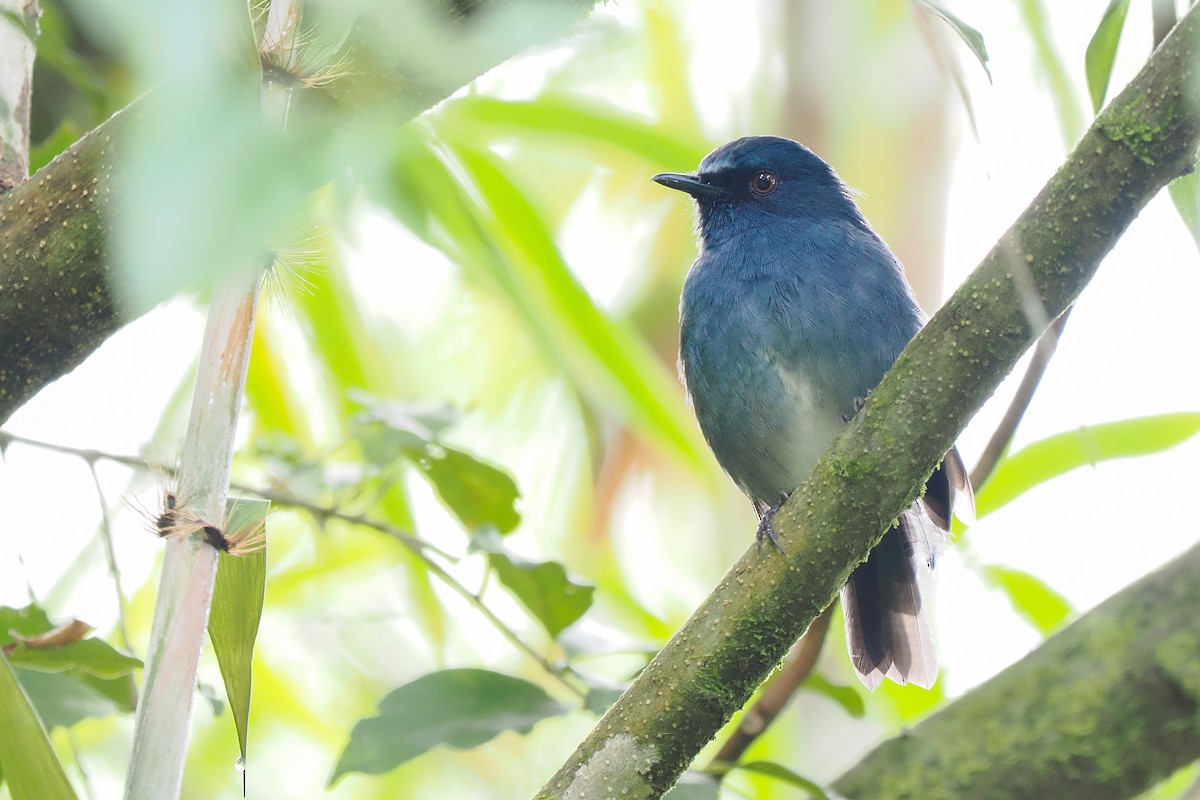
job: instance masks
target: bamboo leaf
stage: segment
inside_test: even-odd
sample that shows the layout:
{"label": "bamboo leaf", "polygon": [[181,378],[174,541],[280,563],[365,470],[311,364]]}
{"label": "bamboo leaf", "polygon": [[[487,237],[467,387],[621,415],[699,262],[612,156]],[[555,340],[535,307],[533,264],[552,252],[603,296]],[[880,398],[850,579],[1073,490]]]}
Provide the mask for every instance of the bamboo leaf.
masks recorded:
{"label": "bamboo leaf", "polygon": [[805,689],[810,690],[825,696],[842,707],[851,717],[858,718],[865,716],[866,710],[863,698],[859,691],[852,686],[835,684],[819,673],[812,672],[805,680],[803,685]]}
{"label": "bamboo leaf", "polygon": [[1061,626],[1074,611],[1066,599],[1042,581],[1029,573],[1002,565],[987,565],[982,568],[982,576],[987,583],[1004,592],[1018,614],[1036,628],[1045,637]]}
{"label": "bamboo leaf", "polygon": [[1200,431],[1200,412],[1177,412],[1150,416],[1081,427],[1077,430],[1057,434],[1029,445],[1004,459],[988,481],[976,494],[976,515],[981,518],[1004,506],[1031,489],[1057,476],[1082,466],[1095,465],[1105,460],[1151,454],[1176,446]]}
{"label": "bamboo leaf", "polygon": [[1180,216],[1196,244],[1200,247],[1200,179],[1197,172],[1194,168],[1191,172],[1171,182],[1168,187],[1171,198]]}
{"label": "bamboo leaf", "polygon": [[983,36],[978,30],[967,24],[951,11],[939,0],[915,0],[919,5],[923,6],[946,22],[961,38],[978,60],[987,75],[990,83],[992,78],[988,64],[989,59]]}
{"label": "bamboo leaf", "polygon": [[[220,668],[239,741],[241,756],[244,762],[247,753],[253,650],[260,622],[265,594],[266,555],[265,542],[263,548],[251,553],[237,556],[222,552],[219,561],[208,625],[208,631]],[[229,509],[227,532],[249,530],[265,524],[269,503],[266,499],[228,498],[227,505]]]}
{"label": "bamboo leaf", "polygon": [[1085,65],[1089,94],[1091,98],[1094,112],[1098,113],[1105,100],[1118,45],[1129,6],[1129,0],[1111,0],[1102,17],[1100,22],[1085,51]]}
{"label": "bamboo leaf", "polygon": [[389,693],[379,704],[379,715],[357,722],[329,782],[330,786],[349,771],[381,775],[439,745],[462,749],[479,746],[508,729],[527,734],[536,723],[548,717],[566,713],[570,708],[554,700],[539,687],[527,681],[487,670],[473,668],[444,670],[423,676]]}
{"label": "bamboo leaf", "polygon": [[819,800],[829,800],[829,796],[818,784],[777,763],[765,761],[755,761],[737,765],[738,769],[754,772],[768,776],[805,791],[809,797]]}
{"label": "bamboo leaf", "polygon": [[504,174],[490,154],[457,146],[453,151],[482,200],[478,221],[503,256],[485,264],[556,362],[571,375],[579,387],[623,411],[633,426],[671,453],[692,465],[704,459],[704,446],[690,422],[678,384],[640,338],[626,326],[614,322],[598,308],[568,268],[551,235],[528,200]]}
{"label": "bamboo leaf", "polygon": [[14,800],[74,800],[76,796],[52,747],[45,729],[38,718],[28,697],[22,689],[8,661],[0,650],[0,769]]}

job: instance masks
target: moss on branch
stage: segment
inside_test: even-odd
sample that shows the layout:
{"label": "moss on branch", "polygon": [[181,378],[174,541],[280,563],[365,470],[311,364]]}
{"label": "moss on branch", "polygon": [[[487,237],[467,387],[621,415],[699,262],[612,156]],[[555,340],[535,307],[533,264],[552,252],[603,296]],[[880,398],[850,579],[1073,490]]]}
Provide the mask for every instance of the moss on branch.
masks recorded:
{"label": "moss on branch", "polygon": [[[768,548],[751,548],[539,793],[538,798],[608,797],[658,797],[671,786],[701,748],[748,698],[903,510],[967,422],[1039,334],[1080,294],[1104,257],[1149,199],[1170,181],[1190,169],[1200,140],[1200,81],[1196,73],[1200,45],[1200,11],[1193,9],[1084,137],[1071,156],[970,277],[910,345],[850,425],[774,520],[788,558]],[[604,785],[593,785],[584,766],[618,736],[630,737],[645,756],[606,776]],[[1131,741],[1123,759],[1138,760],[1141,741]],[[1054,680],[1065,680],[1072,674],[1064,669]]]}

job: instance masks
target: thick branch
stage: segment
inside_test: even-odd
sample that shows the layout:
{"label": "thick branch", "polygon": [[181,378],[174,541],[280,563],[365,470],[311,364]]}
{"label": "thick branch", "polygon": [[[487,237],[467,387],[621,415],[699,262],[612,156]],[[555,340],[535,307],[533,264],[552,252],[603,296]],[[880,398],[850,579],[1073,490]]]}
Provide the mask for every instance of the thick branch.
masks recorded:
{"label": "thick branch", "polygon": [[852,800],[871,798],[938,800],[963,797],[1010,798],[1054,797],[1058,800],[1103,800],[1133,797],[1195,759],[1200,749],[1200,630],[1194,622],[1200,603],[1200,545],[1165,567],[1120,592],[995,678],[897,738],[885,742],[833,785],[837,793]]}
{"label": "thick branch", "polygon": [[916,493],[963,427],[1031,343],[1082,291],[1104,256],[1144,205],[1169,181],[1191,168],[1200,137],[1198,62],[1200,12],[1191,11],[1128,87],[1100,116],[1067,161],[967,281],[911,344],[846,430],[774,520],[787,558],[769,548],[750,548],[700,608],[624,694],[539,794],[541,798],[597,796],[657,797],[672,785],[700,749],[748,697],[835,593]]}
{"label": "thick branch", "polygon": [[[111,194],[112,169],[135,116],[128,108],[92,131],[32,178],[0,198],[0,424],[45,385],[75,368],[100,344],[128,321],[117,316],[117,307],[129,308],[109,280],[108,223],[118,202]],[[390,72],[379,80],[398,89],[386,95],[388,102],[402,103],[413,115],[443,99],[465,83],[524,48],[560,36],[587,14],[597,0],[567,0],[547,4],[546,13],[536,15],[536,24],[498,28],[495,41],[479,42],[479,15],[493,15],[528,4],[514,0],[493,0],[485,3],[458,3],[449,15],[439,2],[429,6],[445,28],[439,31],[443,50],[454,45],[471,50],[470,60],[457,55],[444,69],[409,63],[386,65]]]}

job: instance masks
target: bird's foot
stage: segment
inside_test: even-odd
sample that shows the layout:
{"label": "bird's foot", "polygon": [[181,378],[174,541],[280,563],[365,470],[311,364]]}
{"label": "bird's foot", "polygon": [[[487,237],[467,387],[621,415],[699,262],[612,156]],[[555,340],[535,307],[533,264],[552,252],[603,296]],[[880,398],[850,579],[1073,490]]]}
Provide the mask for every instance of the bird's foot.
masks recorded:
{"label": "bird's foot", "polygon": [[853,410],[851,414],[842,416],[841,418],[844,424],[848,424],[853,418],[865,405],[866,400],[865,397],[856,397],[852,401]]}
{"label": "bird's foot", "polygon": [[773,524],[773,520],[783,502],[782,500],[779,504],[759,509],[759,524],[756,533],[756,544],[761,546],[765,536],[775,547],[782,554],[786,556],[786,552],[779,542]]}

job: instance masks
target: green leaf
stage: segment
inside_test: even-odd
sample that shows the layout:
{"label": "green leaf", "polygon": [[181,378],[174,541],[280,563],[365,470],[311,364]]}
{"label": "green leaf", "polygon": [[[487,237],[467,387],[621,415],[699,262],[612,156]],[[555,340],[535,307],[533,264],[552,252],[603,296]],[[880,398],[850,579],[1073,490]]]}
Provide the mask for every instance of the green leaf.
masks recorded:
{"label": "green leaf", "polygon": [[47,800],[72,799],[76,796],[52,747],[45,729],[38,718],[28,697],[23,690],[7,660],[0,650],[0,767],[14,800]]}
{"label": "green leaf", "polygon": [[15,666],[47,672],[61,672],[76,670],[101,678],[111,679],[127,675],[142,666],[142,662],[137,658],[121,653],[101,639],[89,638],[60,647],[30,649],[19,645],[10,655],[10,662]]}
{"label": "green leaf", "polygon": [[754,772],[771,777],[806,791],[809,797],[819,800],[829,800],[829,796],[825,792],[818,784],[801,776],[789,769],[777,763],[765,761],[755,761],[746,763],[738,764],[736,768]]}
{"label": "green leaf", "polygon": [[1094,112],[1098,113],[1104,103],[1119,41],[1129,6],[1129,0],[1111,0],[1103,15],[1101,20],[1085,51],[1085,68],[1089,92],[1092,102]]}
{"label": "green leaf", "polygon": [[330,786],[349,771],[381,775],[439,745],[463,749],[479,746],[507,730],[528,733],[541,719],[566,713],[570,708],[554,700],[539,687],[525,680],[482,669],[450,669],[423,676],[389,693],[379,704],[379,715],[357,722],[329,782]]}
{"label": "green leaf", "polygon": [[110,717],[115,714],[132,713],[136,703],[136,686],[131,675],[115,679],[101,679],[76,671],[61,673],[14,668],[14,672],[47,729],[68,728],[85,719]]}
{"label": "green leaf", "polygon": [[964,41],[975,56],[985,71],[990,82],[992,78],[988,64],[989,59],[982,34],[976,29],[968,25],[952,12],[939,0],[914,0],[945,21]]}
{"label": "green leaf", "polygon": [[[248,719],[250,706],[253,650],[261,618],[265,592],[266,564],[266,542],[260,550],[244,555],[234,556],[224,552],[220,554],[208,627],[209,636],[216,654],[237,733],[242,760],[246,759],[248,743]],[[227,501],[229,511],[227,526],[229,532],[250,530],[264,524],[270,502],[265,500],[229,497]]]}
{"label": "green leaf", "polygon": [[490,565],[499,579],[544,626],[552,637],[556,637],[585,613],[593,602],[595,587],[573,582],[568,578],[564,567],[556,562],[538,562],[526,560],[503,552],[490,552],[488,556]]}
{"label": "green leaf", "polygon": [[428,479],[441,499],[469,531],[475,531],[490,525],[501,533],[510,533],[518,524],[521,518],[513,506],[520,493],[515,483],[507,473],[478,459],[463,451],[447,447],[431,447],[420,453],[410,453],[411,461]]}
{"label": "green leaf", "polygon": [[862,718],[866,712],[864,700],[859,691],[854,686],[835,684],[819,673],[813,672],[805,679],[803,684],[804,688],[823,695],[838,704],[851,716],[855,718]]}
{"label": "green leaf", "polygon": [[976,514],[979,519],[1011,502],[1025,492],[1059,475],[1085,465],[1094,465],[1105,460],[1150,454],[1176,446],[1200,431],[1200,412],[1176,412],[1105,423],[1054,435],[1029,445],[1004,459],[987,482],[976,494]]}
{"label": "green leaf", "polygon": [[1021,0],[1020,5],[1023,20],[1034,44],[1036,56],[1051,93],[1059,120],[1065,146],[1069,150],[1078,140],[1085,129],[1074,86],[1064,62],[1055,45],[1052,31],[1048,22],[1043,0]]}
{"label": "green leaf", "polygon": [[1180,216],[1197,246],[1200,246],[1200,177],[1194,168],[1192,171],[1172,181],[1168,186],[1170,195]]}
{"label": "green leaf", "polygon": [[1066,599],[1036,577],[1023,571],[1000,565],[987,565],[982,568],[982,576],[989,585],[1001,589],[1008,597],[1015,610],[1045,637],[1061,626],[1074,611]]}
{"label": "green leaf", "polygon": [[481,263],[513,305],[550,356],[572,378],[576,386],[626,415],[629,424],[690,466],[706,458],[705,447],[690,422],[677,381],[641,337],[628,326],[614,322],[595,303],[570,270],[543,220],[520,189],[507,177],[492,153],[455,145],[451,151],[482,201],[472,209],[476,224],[486,235],[486,246],[498,250]]}
{"label": "green leaf", "polygon": [[663,796],[663,800],[717,800],[719,796],[719,781],[713,776],[707,774],[691,771],[687,771],[682,775],[677,783]]}
{"label": "green leaf", "polygon": [[548,135],[550,142],[568,142],[575,147],[584,147],[592,143],[634,154],[655,165],[697,164],[708,150],[702,141],[684,141],[663,131],[657,123],[636,118],[619,108],[568,96],[544,95],[529,101],[507,101],[480,95],[471,95],[445,104],[435,113],[439,131],[448,132],[445,128],[452,126],[466,133],[473,133],[481,129],[491,132],[512,132],[525,137],[531,133]]}

